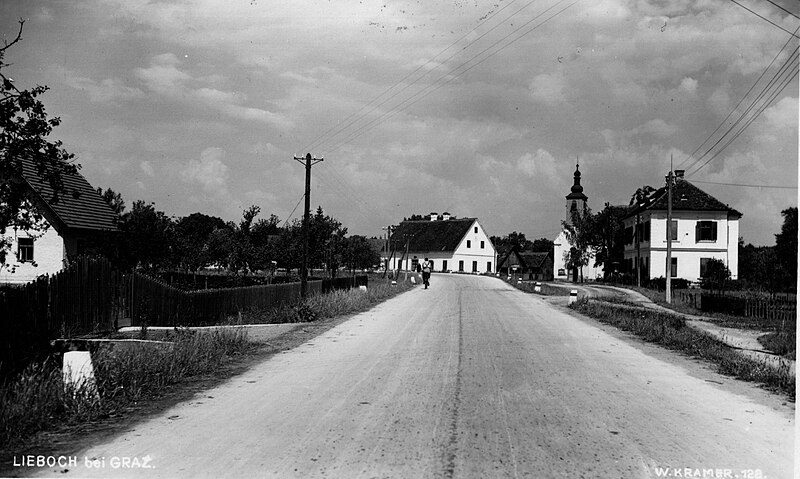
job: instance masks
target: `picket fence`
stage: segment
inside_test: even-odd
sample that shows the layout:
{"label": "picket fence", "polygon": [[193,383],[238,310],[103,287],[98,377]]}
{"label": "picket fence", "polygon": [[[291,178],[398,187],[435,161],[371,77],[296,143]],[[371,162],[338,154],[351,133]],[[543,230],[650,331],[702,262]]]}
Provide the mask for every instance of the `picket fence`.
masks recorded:
{"label": "picket fence", "polygon": [[680,301],[704,312],[715,312],[785,324],[793,324],[797,319],[796,299],[782,295],[775,295],[767,297],[739,296],[715,294],[692,291],[679,291],[676,296]]}

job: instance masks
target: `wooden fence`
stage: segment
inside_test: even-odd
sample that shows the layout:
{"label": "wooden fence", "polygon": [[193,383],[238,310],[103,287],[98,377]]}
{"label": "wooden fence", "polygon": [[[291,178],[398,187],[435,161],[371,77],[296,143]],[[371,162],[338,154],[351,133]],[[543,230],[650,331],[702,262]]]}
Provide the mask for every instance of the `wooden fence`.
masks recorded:
{"label": "wooden fence", "polygon": [[[115,330],[118,320],[131,317],[131,325],[170,326],[189,326],[218,324],[231,315],[250,309],[262,309],[300,301],[300,283],[290,283],[234,288],[192,291],[182,291],[158,280],[137,272],[124,274],[113,269],[106,259],[82,257],[77,259],[68,267],[54,275],[41,277],[30,283],[17,287],[6,287],[0,290],[0,374],[12,371],[47,354],[50,340]],[[366,285],[367,276],[308,281],[308,293],[314,294]]]}
{"label": "wooden fence", "polygon": [[6,287],[0,293],[0,370],[9,367],[13,369],[17,363],[25,363],[46,351],[50,340],[59,337],[67,337],[114,329],[116,319],[125,315],[125,292],[128,288],[126,276],[112,269],[108,260],[84,257],[75,260],[67,268],[53,275],[40,277],[30,283],[16,287]]}
{"label": "wooden fence", "polygon": [[[218,324],[225,321],[228,317],[247,310],[265,309],[298,302],[301,296],[300,283],[274,284],[232,288],[183,291],[158,280],[139,273],[134,273],[131,286],[131,325],[138,326],[145,324],[149,326],[194,326]],[[368,283],[365,276],[315,280],[308,282],[308,295],[324,293],[338,289],[348,289]]]}
{"label": "wooden fence", "polygon": [[780,296],[766,297],[736,296],[702,293],[690,299],[695,307],[705,312],[716,312],[750,318],[760,319],[783,324],[795,322],[797,317],[796,300]]}

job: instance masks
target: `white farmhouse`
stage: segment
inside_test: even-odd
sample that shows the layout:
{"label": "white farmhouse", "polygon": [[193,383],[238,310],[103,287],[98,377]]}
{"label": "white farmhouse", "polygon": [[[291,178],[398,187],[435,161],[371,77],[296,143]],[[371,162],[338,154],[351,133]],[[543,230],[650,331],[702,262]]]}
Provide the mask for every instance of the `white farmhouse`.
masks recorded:
{"label": "white farmhouse", "polygon": [[22,181],[26,186],[28,202],[43,216],[47,226],[44,232],[23,230],[9,224],[1,234],[10,240],[11,246],[6,258],[7,267],[0,266],[0,283],[23,283],[28,282],[43,274],[52,274],[61,270],[69,258],[79,255],[95,253],[102,235],[116,231],[116,214],[81,174],[61,174],[65,193],[60,195],[57,202],[52,202],[53,190],[47,181],[42,180],[32,160],[22,160]]}
{"label": "white farmhouse", "polygon": [[392,232],[390,239],[390,250],[386,256],[389,261],[389,269],[414,270],[417,263],[428,257],[433,263],[434,271],[449,271],[473,273],[493,273],[496,267],[496,251],[487,233],[476,218],[453,218],[448,212],[441,215],[433,212],[427,219],[401,222]]}
{"label": "white farmhouse", "polygon": [[[672,216],[670,228],[671,248],[671,258],[670,273],[672,278],[681,278],[691,281],[698,281],[705,272],[705,266],[711,258],[723,261],[730,271],[732,279],[738,279],[738,254],[739,220],[742,214],[703,191],[685,179],[682,170],[675,170],[676,178],[672,193]],[[634,205],[623,220],[626,234],[624,271],[636,278],[636,264],[639,263],[639,273],[642,280],[665,277],[667,253],[667,190],[665,186],[653,193],[638,205]]]}

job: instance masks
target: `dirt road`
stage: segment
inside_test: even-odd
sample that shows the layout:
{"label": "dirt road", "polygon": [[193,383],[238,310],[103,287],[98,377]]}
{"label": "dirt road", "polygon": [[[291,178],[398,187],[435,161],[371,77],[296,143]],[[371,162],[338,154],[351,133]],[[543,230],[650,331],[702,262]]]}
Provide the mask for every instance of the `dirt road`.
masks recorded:
{"label": "dirt road", "polygon": [[794,405],[756,388],[719,376],[689,360],[580,320],[492,278],[434,274],[429,290],[418,288],[359,315],[306,344],[276,356],[224,384],[139,425],[110,442],[79,453],[76,467],[41,470],[42,475],[65,477],[409,477],[755,477],[792,478]]}

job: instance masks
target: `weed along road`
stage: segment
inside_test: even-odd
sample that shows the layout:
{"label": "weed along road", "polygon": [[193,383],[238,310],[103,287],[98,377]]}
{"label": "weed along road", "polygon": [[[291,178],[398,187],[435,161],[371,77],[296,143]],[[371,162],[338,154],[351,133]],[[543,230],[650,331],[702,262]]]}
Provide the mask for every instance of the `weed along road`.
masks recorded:
{"label": "weed along road", "polygon": [[272,357],[231,380],[136,426],[118,437],[77,454],[77,467],[40,470],[42,475],[64,477],[408,477],[480,478],[491,477],[695,477],[792,478],[794,407],[783,398],[717,374],[697,362],[570,315],[534,295],[522,293],[491,277],[433,274],[430,289],[417,288],[363,313],[305,344]]}

